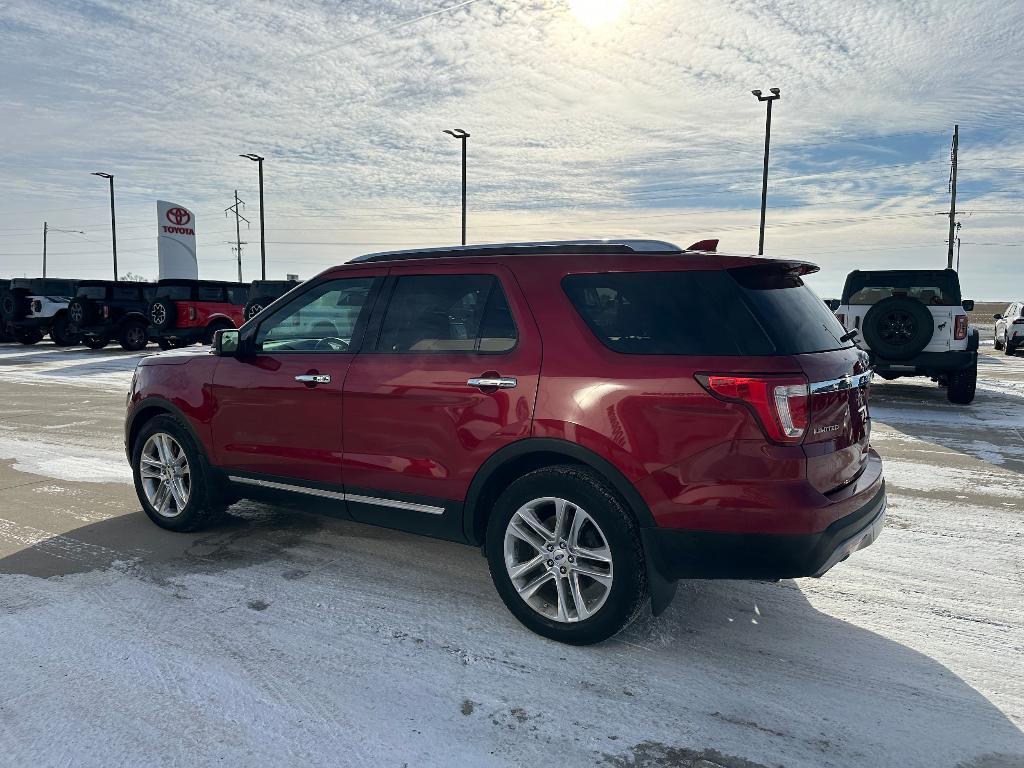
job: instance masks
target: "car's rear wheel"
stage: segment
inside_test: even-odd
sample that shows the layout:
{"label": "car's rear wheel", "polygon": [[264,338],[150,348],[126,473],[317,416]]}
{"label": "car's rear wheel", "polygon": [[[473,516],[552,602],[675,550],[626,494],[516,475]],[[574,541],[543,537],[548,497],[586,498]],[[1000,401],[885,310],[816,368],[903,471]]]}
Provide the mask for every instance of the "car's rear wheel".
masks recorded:
{"label": "car's rear wheel", "polygon": [[976,396],[977,370],[976,363],[969,368],[950,374],[947,387],[947,397],[949,402],[957,404],[970,404]]}
{"label": "car's rear wheel", "polygon": [[1014,355],[1017,347],[1011,344],[1007,334],[1004,338],[1003,350],[1005,355],[1010,356]]}
{"label": "car's rear wheel", "polygon": [[132,454],[132,468],[137,495],[146,513],[154,523],[169,530],[180,531],[196,530],[212,523],[223,514],[225,507],[212,485],[206,462],[199,448],[187,430],[171,415],[162,415],[153,418],[143,426],[136,438]]}
{"label": "car's rear wheel", "polygon": [[109,338],[103,337],[90,336],[83,339],[83,344],[90,349],[95,350],[102,349],[107,346],[109,342]]}
{"label": "car's rear wheel", "polygon": [[1004,339],[1001,339],[1000,336],[996,335],[993,340],[994,349],[998,351],[1005,349],[1005,343]]}
{"label": "car's rear wheel", "polygon": [[142,321],[136,320],[129,320],[122,325],[119,334],[119,343],[122,348],[128,351],[138,351],[144,348],[148,342],[146,325]]}
{"label": "car's rear wheel", "polygon": [[601,477],[587,468],[565,465],[539,469],[514,481],[499,498],[488,526],[485,547],[491,575],[497,590],[508,609],[526,626],[538,634],[563,642],[582,645],[600,642],[617,633],[639,614],[647,594],[645,566],[637,526],[628,509]]}
{"label": "car's rear wheel", "polygon": [[71,346],[79,343],[79,337],[70,331],[67,315],[63,313],[54,318],[53,324],[50,331],[51,340],[58,346]]}

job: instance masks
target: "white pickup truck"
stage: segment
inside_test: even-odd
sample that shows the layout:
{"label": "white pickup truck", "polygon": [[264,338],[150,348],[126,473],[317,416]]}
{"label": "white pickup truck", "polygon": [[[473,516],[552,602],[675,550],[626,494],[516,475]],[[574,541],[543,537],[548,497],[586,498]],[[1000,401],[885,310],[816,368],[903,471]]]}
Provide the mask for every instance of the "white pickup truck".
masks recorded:
{"label": "white pickup truck", "polygon": [[78,337],[69,330],[67,310],[70,299],[75,295],[76,281],[67,279],[45,278],[13,279],[1,300],[0,312],[11,335],[23,344],[36,344],[48,333],[57,346],[68,346],[78,343]]}
{"label": "white pickup truck", "polygon": [[841,299],[826,301],[847,330],[858,332],[857,344],[869,353],[873,368],[880,377],[890,380],[907,376],[927,376],[946,388],[949,402],[968,405],[976,396],[978,331],[970,326],[968,314],[974,307],[973,300],[962,300],[958,275],[954,270],[896,270],[868,271],[854,270],[847,277]]}

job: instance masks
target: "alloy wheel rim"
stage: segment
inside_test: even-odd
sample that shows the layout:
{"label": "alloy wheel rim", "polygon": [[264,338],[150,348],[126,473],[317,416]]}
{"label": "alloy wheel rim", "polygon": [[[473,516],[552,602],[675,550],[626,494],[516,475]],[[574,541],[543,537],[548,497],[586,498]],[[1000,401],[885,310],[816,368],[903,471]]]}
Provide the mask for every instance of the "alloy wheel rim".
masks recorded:
{"label": "alloy wheel rim", "polygon": [[181,445],[168,433],[156,433],[147,439],[140,454],[140,476],[147,501],[156,512],[163,517],[172,518],[180,515],[189,501],[191,489],[191,475],[189,462]]}
{"label": "alloy wheel rim", "polygon": [[607,601],[613,582],[612,554],[606,537],[597,522],[576,503],[556,497],[543,497],[529,501],[516,511],[507,525],[504,540],[504,560],[507,573],[520,598],[533,610],[546,618],[561,623],[574,623],[586,620],[598,613]]}
{"label": "alloy wheel rim", "polygon": [[127,339],[131,345],[138,345],[142,340],[144,332],[143,329],[137,327],[133,327],[128,330]]}
{"label": "alloy wheel rim", "polygon": [[157,305],[152,309],[151,316],[154,324],[158,325],[162,324],[166,317],[166,313],[164,309],[161,305]]}
{"label": "alloy wheel rim", "polygon": [[256,315],[263,310],[262,306],[258,304],[251,305],[249,316],[250,319]]}
{"label": "alloy wheel rim", "polygon": [[76,323],[80,323],[82,319],[83,315],[83,311],[81,305],[76,303],[77,304],[73,304],[69,310],[69,314],[72,322]]}

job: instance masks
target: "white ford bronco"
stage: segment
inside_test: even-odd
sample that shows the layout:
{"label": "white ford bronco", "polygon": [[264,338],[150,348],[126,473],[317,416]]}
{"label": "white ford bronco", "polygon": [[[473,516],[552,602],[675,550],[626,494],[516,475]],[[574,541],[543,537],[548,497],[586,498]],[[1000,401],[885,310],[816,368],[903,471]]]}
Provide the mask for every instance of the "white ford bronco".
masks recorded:
{"label": "white ford bronco", "polygon": [[857,331],[857,344],[868,352],[875,372],[886,380],[909,376],[926,376],[946,388],[949,402],[968,405],[975,398],[979,333],[969,325],[968,313],[974,309],[973,300],[962,300],[957,271],[948,270],[913,270],[853,271],[847,276],[841,299],[827,302],[848,331]]}

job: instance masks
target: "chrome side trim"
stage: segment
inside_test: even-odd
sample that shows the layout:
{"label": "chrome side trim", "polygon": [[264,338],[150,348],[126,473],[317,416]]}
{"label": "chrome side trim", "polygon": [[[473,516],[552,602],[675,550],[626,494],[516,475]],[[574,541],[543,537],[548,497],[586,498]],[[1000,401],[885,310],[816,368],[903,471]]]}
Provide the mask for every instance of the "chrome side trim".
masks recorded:
{"label": "chrome side trim", "polygon": [[809,384],[809,390],[810,394],[817,394],[847,390],[860,387],[871,382],[873,375],[873,370],[869,370],[863,373],[854,375],[850,375],[831,380],[816,382]]}
{"label": "chrome side trim", "polygon": [[344,493],[276,482],[272,481],[229,475],[228,479],[233,482],[278,490],[295,492],[343,501],[344,501],[346,496]]}
{"label": "chrome side trim", "polygon": [[431,505],[338,492],[265,480],[229,475],[228,479],[233,482],[271,489],[300,493],[342,501],[348,501],[437,515],[445,513],[445,508]]}
{"label": "chrome side trim", "polygon": [[445,508],[430,505],[366,496],[354,494],[345,494],[346,500],[354,502],[395,508],[437,515],[444,514]]}

